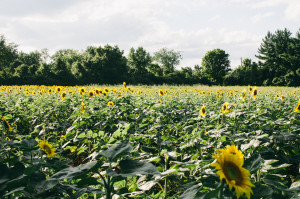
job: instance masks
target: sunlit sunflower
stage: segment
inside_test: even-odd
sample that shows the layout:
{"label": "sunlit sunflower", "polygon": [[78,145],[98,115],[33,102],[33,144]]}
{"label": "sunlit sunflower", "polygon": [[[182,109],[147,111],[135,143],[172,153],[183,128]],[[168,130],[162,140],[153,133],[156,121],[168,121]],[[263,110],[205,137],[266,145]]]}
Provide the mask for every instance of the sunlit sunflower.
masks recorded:
{"label": "sunlit sunflower", "polygon": [[85,92],[85,89],[86,88],[82,87],[78,89],[79,92],[82,96]]}
{"label": "sunlit sunflower", "polygon": [[221,149],[221,151],[224,151],[231,154],[236,155],[240,158],[243,158],[244,156],[240,150],[238,150],[238,146],[232,145],[229,146],[228,144],[225,149]]}
{"label": "sunlit sunflower", "polygon": [[110,91],[108,90],[110,89],[106,88],[103,90],[107,93]]}
{"label": "sunlit sunflower", "polygon": [[257,95],[257,88],[256,86],[253,90],[252,95],[253,99],[255,99]]}
{"label": "sunlit sunflower", "polygon": [[157,103],[161,104],[163,102],[160,100],[158,100]]}
{"label": "sunlit sunflower", "polygon": [[48,89],[48,93],[51,94],[52,93],[52,89]]}
{"label": "sunlit sunflower", "polygon": [[98,89],[93,90],[95,91],[96,95],[99,95],[100,94],[100,90]]}
{"label": "sunlit sunflower", "polygon": [[61,97],[61,99],[65,99],[66,95],[66,92],[62,92]]}
{"label": "sunlit sunflower", "polygon": [[56,152],[55,154],[55,149],[47,142],[49,141],[45,141],[41,140],[39,144],[40,148],[47,154],[47,157],[51,157],[55,156]]}
{"label": "sunlit sunflower", "polygon": [[89,98],[90,97],[93,97],[94,95],[94,91],[92,90],[91,89],[88,93]]}
{"label": "sunlit sunflower", "polygon": [[280,99],[283,101],[284,100],[284,96],[282,94]]}
{"label": "sunlit sunflower", "polygon": [[252,88],[249,84],[248,89],[250,93],[252,92]]}
{"label": "sunlit sunflower", "polygon": [[220,180],[221,182],[224,178],[225,179],[227,184],[228,184],[230,190],[235,189],[236,195],[238,199],[241,196],[245,193],[246,197],[250,199],[250,195],[253,194],[251,187],[254,187],[250,180],[250,172],[246,169],[242,167],[244,163],[244,159],[239,157],[238,155],[234,155],[223,150],[219,151],[215,154],[213,156],[216,160],[215,162],[210,165],[219,171],[215,172],[220,176]]}
{"label": "sunlit sunflower", "polygon": [[36,95],[36,92],[34,91],[31,92],[33,93],[31,94]]}
{"label": "sunlit sunflower", "polygon": [[227,110],[228,102],[225,102],[222,107],[222,113],[225,114],[229,113],[229,112],[228,108]]}
{"label": "sunlit sunflower", "polygon": [[81,112],[84,113],[85,111],[85,107],[83,101],[81,104]]}
{"label": "sunlit sunflower", "polygon": [[164,91],[161,89],[159,89],[158,92],[160,96],[164,96]]}
{"label": "sunlit sunflower", "polygon": [[62,91],[62,88],[60,87],[56,87],[56,88],[55,92],[58,93]]}
{"label": "sunlit sunflower", "polygon": [[123,86],[126,90],[126,82],[123,82]]}
{"label": "sunlit sunflower", "polygon": [[294,112],[299,112],[300,108],[300,101],[297,106],[295,108]]}
{"label": "sunlit sunflower", "polygon": [[108,106],[113,107],[114,105],[115,104],[111,101],[110,100],[107,104]]}
{"label": "sunlit sunflower", "polygon": [[201,116],[205,117],[206,113],[206,109],[204,105],[201,107],[201,108],[200,112]]}
{"label": "sunlit sunflower", "polygon": [[6,130],[7,128],[10,133],[12,131],[12,129],[9,123],[5,118],[1,118],[1,119],[4,123]]}

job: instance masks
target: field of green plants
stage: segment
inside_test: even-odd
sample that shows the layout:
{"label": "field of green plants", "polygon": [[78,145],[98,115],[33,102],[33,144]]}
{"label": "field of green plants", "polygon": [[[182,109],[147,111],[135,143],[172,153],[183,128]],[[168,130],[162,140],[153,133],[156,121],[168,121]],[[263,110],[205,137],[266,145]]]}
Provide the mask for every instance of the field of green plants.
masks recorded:
{"label": "field of green plants", "polygon": [[170,86],[152,87],[130,87],[125,83],[119,86],[94,86],[74,87],[52,86],[0,86],[0,93],[0,198],[165,198],[193,199],[233,198],[300,198],[300,176],[299,172],[300,158],[300,88],[257,87],[174,87]]}

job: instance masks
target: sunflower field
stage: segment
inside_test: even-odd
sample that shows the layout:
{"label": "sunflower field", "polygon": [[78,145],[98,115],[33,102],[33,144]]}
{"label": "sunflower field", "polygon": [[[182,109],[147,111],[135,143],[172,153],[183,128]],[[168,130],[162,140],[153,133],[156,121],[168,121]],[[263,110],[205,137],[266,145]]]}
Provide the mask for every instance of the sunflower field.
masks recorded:
{"label": "sunflower field", "polygon": [[28,85],[20,86],[0,86],[0,93],[0,198],[141,198],[201,199],[222,198],[300,198],[300,176],[299,172],[300,158],[300,88],[258,87],[208,87],[204,86],[184,87],[162,86],[158,87],[136,86],[129,87],[125,82],[119,86],[41,86]]}

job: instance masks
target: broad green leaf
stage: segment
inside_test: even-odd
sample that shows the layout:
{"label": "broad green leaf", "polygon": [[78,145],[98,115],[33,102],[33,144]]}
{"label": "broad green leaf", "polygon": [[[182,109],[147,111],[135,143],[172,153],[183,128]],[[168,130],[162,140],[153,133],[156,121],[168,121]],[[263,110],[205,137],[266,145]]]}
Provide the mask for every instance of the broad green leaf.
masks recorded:
{"label": "broad green leaf", "polygon": [[101,155],[102,155],[107,158],[110,162],[114,162],[115,161],[120,157],[121,157],[126,154],[131,152],[133,149],[131,145],[127,142],[120,142],[118,143],[104,151],[99,153]]}

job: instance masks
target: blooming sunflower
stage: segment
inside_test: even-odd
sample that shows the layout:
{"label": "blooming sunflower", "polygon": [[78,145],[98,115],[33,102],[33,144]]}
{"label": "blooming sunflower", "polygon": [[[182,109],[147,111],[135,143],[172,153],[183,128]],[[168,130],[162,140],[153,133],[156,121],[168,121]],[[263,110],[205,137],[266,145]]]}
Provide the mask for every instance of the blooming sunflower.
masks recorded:
{"label": "blooming sunflower", "polygon": [[205,117],[206,113],[206,107],[203,105],[201,108],[200,112],[201,116]]}
{"label": "blooming sunflower", "polygon": [[88,93],[89,98],[90,97],[93,97],[94,95],[94,91],[92,90],[91,89]]}
{"label": "blooming sunflower", "polygon": [[255,99],[257,95],[257,88],[256,86],[253,90],[252,95],[253,99]]}
{"label": "blooming sunflower", "polygon": [[299,102],[294,111],[295,112],[299,112],[300,108],[300,102]]}
{"label": "blooming sunflower", "polygon": [[61,95],[61,99],[65,99],[66,95],[66,92],[63,92]]}
{"label": "blooming sunflower", "polygon": [[221,149],[222,152],[222,150],[224,151],[231,154],[236,155],[240,158],[243,158],[244,156],[240,150],[238,150],[238,146],[232,145],[229,146],[228,144],[225,149]]}
{"label": "blooming sunflower", "polygon": [[222,107],[222,113],[225,114],[229,113],[229,112],[228,108],[227,110],[228,102],[225,102],[223,106]]}
{"label": "blooming sunflower", "polygon": [[123,86],[126,90],[126,82],[123,82]]}
{"label": "blooming sunflower", "polygon": [[81,104],[81,110],[83,114],[85,111],[85,107],[83,101]]}
{"label": "blooming sunflower", "polygon": [[164,96],[165,93],[164,92],[162,89],[159,89],[158,92],[160,96]]}
{"label": "blooming sunflower", "polygon": [[220,176],[220,180],[221,182],[224,178],[228,185],[230,190],[235,189],[236,195],[238,199],[241,196],[245,193],[247,198],[250,199],[250,194],[253,194],[251,187],[254,187],[250,180],[250,172],[246,169],[242,167],[244,162],[244,159],[239,157],[240,156],[229,153],[225,150],[220,150],[215,154],[212,157],[216,159],[216,161],[210,165],[219,171],[215,172]]}
{"label": "blooming sunflower", "polygon": [[4,117],[0,119],[4,122],[5,127],[9,130],[7,131],[11,132],[12,130],[12,129],[8,121],[7,121]]}
{"label": "blooming sunflower", "polygon": [[114,105],[115,104],[111,101],[110,100],[107,104],[109,105],[107,106],[113,107]]}
{"label": "blooming sunflower", "polygon": [[49,141],[45,141],[41,140],[39,144],[40,148],[47,154],[47,157],[51,157],[55,156],[56,152],[55,154],[55,149],[47,142]]}
{"label": "blooming sunflower", "polygon": [[252,88],[249,84],[248,89],[250,93],[252,92]]}
{"label": "blooming sunflower", "polygon": [[56,93],[58,93],[62,91],[62,88],[60,87],[56,87],[56,91],[55,89]]}

